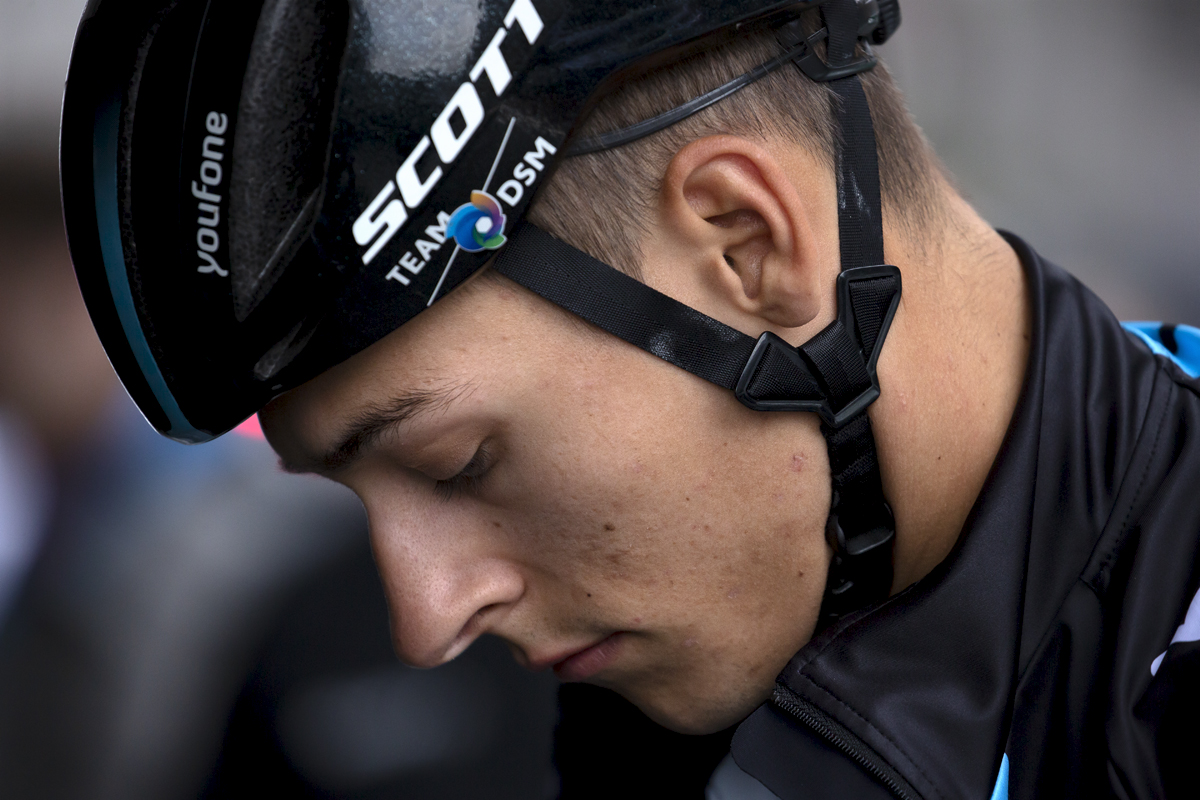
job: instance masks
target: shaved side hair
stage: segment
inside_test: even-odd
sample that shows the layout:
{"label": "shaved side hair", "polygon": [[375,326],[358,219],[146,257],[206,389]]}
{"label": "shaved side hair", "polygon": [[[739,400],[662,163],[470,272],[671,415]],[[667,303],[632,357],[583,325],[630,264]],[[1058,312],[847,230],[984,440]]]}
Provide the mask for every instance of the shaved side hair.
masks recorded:
{"label": "shaved side hair", "polygon": [[[692,140],[724,133],[762,140],[784,140],[802,145],[834,172],[839,132],[835,115],[837,96],[827,85],[814,82],[789,63],[696,114],[643,139],[614,149],[564,159],[540,192],[528,215],[531,221],[557,237],[639,279],[643,255],[639,244],[646,232],[645,223],[670,159]],[[770,30],[753,31],[672,64],[635,76],[604,97],[573,133],[572,140],[624,128],[681,105],[779,56],[783,50]],[[942,169],[924,136],[910,116],[900,92],[883,63],[860,75],[870,107],[878,149],[883,214],[917,245],[939,215],[941,198],[938,187]],[[821,23],[816,8],[803,17],[806,34],[816,30]]]}

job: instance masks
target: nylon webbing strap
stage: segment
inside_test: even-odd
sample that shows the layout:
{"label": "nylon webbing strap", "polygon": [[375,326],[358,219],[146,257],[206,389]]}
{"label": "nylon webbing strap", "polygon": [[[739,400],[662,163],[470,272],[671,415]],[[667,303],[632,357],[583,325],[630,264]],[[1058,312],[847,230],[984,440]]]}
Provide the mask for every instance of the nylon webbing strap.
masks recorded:
{"label": "nylon webbing strap", "polygon": [[[819,624],[826,625],[845,614],[889,596],[893,574],[894,519],[884,497],[878,459],[871,424],[865,408],[839,429],[822,423],[831,465],[833,497],[826,533],[834,552]],[[869,106],[858,75],[829,82],[838,99],[837,117],[842,140],[838,165],[839,240],[843,270],[884,264],[881,204],[876,145]],[[828,31],[826,61],[833,70],[854,60],[858,36],[857,3],[845,0],[821,7]],[[830,343],[826,350],[843,370],[855,360],[842,354],[849,347],[845,341]],[[874,314],[864,309],[858,331],[865,353],[872,352],[866,341]],[[846,299],[853,304],[868,297],[851,293]],[[856,374],[844,377],[851,382],[863,380]],[[871,287],[863,287],[861,293],[871,292]],[[865,301],[864,306],[879,306]]]}
{"label": "nylon webbing strap", "polygon": [[495,262],[493,269],[567,310],[626,341],[700,377],[733,391],[756,344],[754,339],[638,281],[524,221],[509,236],[509,240]]}
{"label": "nylon webbing strap", "polygon": [[870,113],[861,80],[855,76],[832,82],[831,86],[841,100],[842,109],[838,115],[844,141],[840,156],[838,189],[840,245],[843,268],[883,264],[884,258],[882,225],[880,213],[881,203],[875,138],[870,121]]}
{"label": "nylon webbing strap", "polygon": [[[830,88],[838,95],[839,105],[836,114],[842,139],[839,157],[838,199],[839,207],[839,234],[843,269],[860,266],[884,264],[881,204],[876,145],[870,111],[860,78],[855,75],[830,82]],[[857,3],[848,0],[829,4],[821,9],[829,32],[827,42],[827,62],[832,69],[854,61],[857,41],[858,13]]]}

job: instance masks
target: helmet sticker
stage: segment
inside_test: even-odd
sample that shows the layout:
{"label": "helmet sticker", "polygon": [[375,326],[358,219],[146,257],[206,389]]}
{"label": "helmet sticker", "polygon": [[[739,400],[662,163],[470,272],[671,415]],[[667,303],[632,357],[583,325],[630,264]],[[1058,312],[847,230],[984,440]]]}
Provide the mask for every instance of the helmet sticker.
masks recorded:
{"label": "helmet sticker", "polygon": [[202,146],[202,159],[199,172],[200,183],[191,181],[191,192],[198,201],[197,257],[202,261],[196,271],[202,274],[216,274],[222,277],[228,277],[229,273],[212,254],[217,253],[220,245],[220,236],[217,230],[220,219],[221,196],[209,190],[220,188],[223,175],[220,162],[225,158],[223,151],[226,141],[224,137],[228,124],[228,116],[214,111],[206,114],[206,133]]}
{"label": "helmet sticker", "polygon": [[[409,210],[417,210],[443,175],[443,167],[452,164],[484,122],[485,109],[475,83],[485,76],[498,100],[511,83],[512,73],[500,46],[515,23],[521,31],[528,45],[534,45],[546,26],[531,0],[515,0],[503,19],[503,27],[499,28],[469,74],[469,79],[461,84],[432,124],[427,135],[421,138],[398,170],[395,180],[388,182],[351,227],[355,242],[366,250],[361,256],[362,264],[367,266],[407,223]],[[441,163],[423,180],[416,175],[415,164],[429,147],[431,142]],[[472,252],[483,249],[465,241],[456,239],[462,248]],[[451,124],[452,118],[462,119],[462,130],[456,133]],[[498,215],[500,206],[488,196]],[[391,199],[399,188],[400,198]]]}
{"label": "helmet sticker", "polygon": [[502,181],[493,195],[489,190],[506,153],[517,120],[514,116],[510,121],[482,188],[471,191],[471,201],[456,208],[452,214],[438,210],[436,224],[428,225],[385,275],[385,280],[393,280],[404,286],[410,286],[412,277],[418,275],[447,242],[453,242],[454,247],[426,304],[431,305],[439,295],[448,274],[460,252],[477,253],[502,247],[508,241],[503,232],[507,219],[500,201],[515,209],[527,190],[541,175],[549,158],[557,152],[557,148],[540,135],[533,134],[528,152],[519,147],[512,154],[517,160],[511,169],[513,177]]}
{"label": "helmet sticker", "polygon": [[[484,249],[494,250],[505,244],[506,239],[502,232],[506,219],[497,200],[485,191],[476,190],[471,192],[471,202],[461,206],[454,211],[447,226],[447,233],[454,238],[459,247],[469,252],[478,252]],[[486,229],[480,229],[486,223]]]}

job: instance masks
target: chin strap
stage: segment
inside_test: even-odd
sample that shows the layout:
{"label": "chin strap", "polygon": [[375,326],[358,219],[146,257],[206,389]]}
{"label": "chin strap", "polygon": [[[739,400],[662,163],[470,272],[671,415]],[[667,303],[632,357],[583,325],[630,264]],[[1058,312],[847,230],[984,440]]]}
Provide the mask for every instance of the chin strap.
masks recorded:
{"label": "chin strap", "polygon": [[[876,149],[869,108],[858,74],[876,64],[868,49],[866,58],[855,59],[855,45],[868,27],[856,0],[833,0],[821,8],[827,26],[806,39],[796,21],[781,27],[777,35],[786,53],[799,52],[793,62],[812,79],[829,83],[839,100],[837,114],[842,133],[838,170],[839,231],[842,269],[837,282],[837,319],[797,349],[768,331],[756,340],[671,298],[601,262],[526,222],[511,233],[493,269],[606,331],[708,381],[733,391],[740,402],[757,411],[807,411],[819,415],[831,465],[832,501],[825,532],[833,554],[818,627],[889,596],[893,575],[894,518],[883,493],[878,460],[867,408],[880,395],[876,364],[901,295],[900,269],[884,264],[880,193]],[[818,58],[813,47],[826,39],[828,60]]]}
{"label": "chin strap", "polygon": [[[895,524],[891,508],[884,497],[877,452],[869,418],[864,408],[839,427],[822,424],[831,466],[833,493],[826,533],[833,555],[818,624],[822,628],[848,613],[888,597],[894,576],[893,563]],[[842,273],[869,265],[884,264],[881,200],[876,146],[869,106],[858,73],[875,65],[869,44],[864,42],[866,57],[857,60],[855,51],[861,32],[857,3],[845,0],[821,8],[828,32],[826,60],[828,75],[815,74],[821,65],[811,47],[809,61],[798,65],[813,80],[828,81],[839,100],[836,115],[842,137],[838,176],[839,233]],[[780,30],[780,42],[786,45],[801,37],[797,22]],[[892,312],[899,300],[900,280],[897,268]]]}

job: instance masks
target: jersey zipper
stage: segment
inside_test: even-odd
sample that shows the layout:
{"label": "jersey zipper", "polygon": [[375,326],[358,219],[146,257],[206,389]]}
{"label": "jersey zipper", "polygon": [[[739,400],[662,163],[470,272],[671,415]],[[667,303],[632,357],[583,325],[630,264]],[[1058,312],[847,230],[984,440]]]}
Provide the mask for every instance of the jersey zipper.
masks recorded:
{"label": "jersey zipper", "polygon": [[842,725],[819,708],[782,685],[777,684],[772,697],[774,704],[812,730],[827,742],[842,752],[889,789],[899,800],[920,800],[920,795],[903,777],[889,766],[879,761],[869,746]]}

